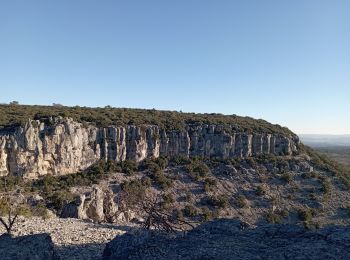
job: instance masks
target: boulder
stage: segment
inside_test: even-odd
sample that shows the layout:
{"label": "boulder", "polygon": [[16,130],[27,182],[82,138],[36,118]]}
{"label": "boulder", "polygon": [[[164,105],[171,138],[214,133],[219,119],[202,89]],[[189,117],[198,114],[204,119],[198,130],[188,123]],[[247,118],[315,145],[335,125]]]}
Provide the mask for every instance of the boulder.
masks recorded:
{"label": "boulder", "polygon": [[29,259],[34,260],[43,260],[41,259],[50,260],[58,260],[59,258],[56,253],[54,249],[54,245],[51,238],[48,234],[40,234],[23,236],[14,238],[9,235],[5,234],[0,236],[0,259],[5,260],[14,260],[12,259],[21,260],[25,260]]}
{"label": "boulder", "polygon": [[92,220],[96,222],[117,222],[117,215],[118,207],[114,200],[114,193],[110,190],[102,190],[99,186],[94,186],[91,191],[81,195],[77,196],[74,201],[69,203],[65,205],[60,216],[60,217],[65,218],[69,218],[88,219]]}

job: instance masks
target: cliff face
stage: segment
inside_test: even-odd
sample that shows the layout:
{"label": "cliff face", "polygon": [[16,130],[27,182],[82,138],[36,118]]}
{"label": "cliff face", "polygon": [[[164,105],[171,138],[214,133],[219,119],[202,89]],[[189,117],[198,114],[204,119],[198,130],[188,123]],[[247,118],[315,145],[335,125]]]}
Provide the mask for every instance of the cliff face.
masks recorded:
{"label": "cliff face", "polygon": [[54,123],[46,124],[32,119],[23,127],[17,127],[11,131],[0,131],[0,176],[17,175],[32,178],[47,174],[60,175],[72,173],[85,169],[100,159],[120,161],[128,159],[139,161],[149,157],[170,156],[180,155],[189,157],[193,156],[216,157],[224,158],[253,156],[264,153],[289,155],[297,149],[298,137],[294,136],[273,135],[262,133],[228,133],[219,125],[186,126],[185,130],[166,131],[155,125],[130,126],[124,127],[112,126],[105,128],[99,128],[92,125],[79,123],[67,118],[56,118]]}

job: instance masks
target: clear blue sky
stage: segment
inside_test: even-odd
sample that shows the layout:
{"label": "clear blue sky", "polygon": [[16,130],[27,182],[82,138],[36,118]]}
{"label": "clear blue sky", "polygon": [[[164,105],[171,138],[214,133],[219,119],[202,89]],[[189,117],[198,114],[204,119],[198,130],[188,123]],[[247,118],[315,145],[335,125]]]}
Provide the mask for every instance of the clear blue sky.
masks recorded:
{"label": "clear blue sky", "polygon": [[40,0],[0,0],[0,102],[18,101],[27,104],[50,104],[54,102],[67,105],[133,107],[245,115],[260,118],[286,126],[298,133],[350,133],[350,0],[236,0],[122,0],[62,0],[56,1]]}

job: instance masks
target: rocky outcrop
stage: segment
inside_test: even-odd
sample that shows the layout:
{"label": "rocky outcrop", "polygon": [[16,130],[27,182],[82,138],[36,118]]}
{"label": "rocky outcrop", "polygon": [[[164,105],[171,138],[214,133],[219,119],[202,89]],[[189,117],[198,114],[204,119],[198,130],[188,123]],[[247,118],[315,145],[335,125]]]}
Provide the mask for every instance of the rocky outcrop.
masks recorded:
{"label": "rocky outcrop", "polygon": [[98,186],[94,186],[90,191],[87,191],[77,196],[75,200],[65,205],[60,215],[61,218],[69,218],[88,219],[97,222],[122,223],[129,222],[136,216],[131,210],[121,211],[118,206],[117,202],[115,201],[117,198],[113,192],[109,189],[103,190]]}
{"label": "rocky outcrop", "polygon": [[114,200],[114,196],[112,191],[104,191],[100,188],[98,186],[94,186],[91,191],[77,196],[75,200],[65,205],[61,213],[61,218],[67,218],[90,219],[99,222],[105,221],[112,222],[114,221],[109,218],[115,218],[118,208]]}
{"label": "rocky outcrop", "polygon": [[233,157],[244,157],[257,155],[262,153],[288,155],[297,150],[298,137],[278,135],[263,133],[250,133],[234,132],[234,126],[228,131],[219,125],[206,125],[196,126],[188,125],[182,130],[167,131],[155,125],[144,125],[138,126],[130,125],[125,127],[115,126],[100,128],[90,124],[76,122],[68,118],[56,118],[47,123],[31,120],[23,127],[18,127],[5,131],[0,131],[0,176],[13,175],[23,176],[27,178],[36,178],[45,174],[60,175],[78,172],[87,168],[100,159],[122,161],[129,159],[140,161],[149,157],[170,156],[176,156],[180,155],[188,157],[195,156],[228,158]]}
{"label": "rocky outcrop", "polygon": [[4,260],[11,260],[16,259],[20,260],[33,259],[37,259],[58,260],[59,258],[56,253],[54,249],[54,245],[51,238],[48,234],[44,234],[30,235],[19,237],[13,238],[6,234],[0,235],[0,258]]}
{"label": "rocky outcrop", "polygon": [[307,230],[302,227],[294,225],[272,225],[260,226],[254,229],[247,228],[242,222],[235,220],[219,220],[212,222],[208,222],[189,232],[184,236],[180,235],[175,238],[162,234],[143,231],[136,233],[126,233],[125,235],[117,237],[112,241],[106,245],[102,259],[106,260],[119,259],[350,259],[350,227],[339,227],[335,226],[313,231]]}

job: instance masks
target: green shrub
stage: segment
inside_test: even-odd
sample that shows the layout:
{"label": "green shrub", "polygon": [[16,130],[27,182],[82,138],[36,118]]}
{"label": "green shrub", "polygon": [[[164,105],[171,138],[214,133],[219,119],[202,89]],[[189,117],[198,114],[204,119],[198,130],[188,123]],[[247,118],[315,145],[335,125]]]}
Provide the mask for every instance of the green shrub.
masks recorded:
{"label": "green shrub", "polygon": [[255,159],[252,157],[248,157],[250,158],[245,159],[245,161],[251,168],[255,168],[257,167],[257,163]]}
{"label": "green shrub", "polygon": [[289,216],[289,214],[288,210],[281,210],[280,212],[279,210],[279,215],[285,218]]}
{"label": "green shrub", "polygon": [[190,159],[187,157],[179,155],[180,156],[175,156],[171,158],[171,164],[175,166],[183,165],[187,165],[191,163],[191,159]]}
{"label": "green shrub", "polygon": [[269,211],[266,216],[267,221],[272,224],[281,223],[282,221],[282,220],[281,216],[272,211]]}
{"label": "green shrub", "polygon": [[164,157],[159,157],[155,159],[156,164],[160,167],[160,169],[164,170],[169,164],[168,159]]}
{"label": "green shrub", "polygon": [[322,188],[323,194],[324,192],[323,201],[328,201],[331,195],[332,189],[331,183],[329,179],[325,177],[319,177],[320,183],[321,181]]}
{"label": "green shrub", "polygon": [[150,159],[145,159],[145,160],[141,162],[139,166],[139,170],[147,170],[153,173],[156,172],[160,171],[161,169],[160,167],[154,160]]}
{"label": "green shrub", "polygon": [[215,207],[223,209],[223,208],[227,208],[229,205],[229,198],[227,196],[223,195],[220,195],[216,196],[211,196],[208,198],[208,202],[210,206],[211,205]]}
{"label": "green shrub", "polygon": [[265,186],[261,185],[259,185],[256,190],[256,194],[259,196],[262,196],[266,194],[267,192]]}
{"label": "green shrub", "polygon": [[18,186],[22,186],[24,185],[24,181],[22,177],[16,176],[11,176],[13,175],[9,176],[0,177],[0,190],[1,192],[5,192],[13,190]]}
{"label": "green shrub", "polygon": [[287,183],[289,183],[293,180],[293,176],[289,173],[283,173],[281,177],[281,179]]}
{"label": "green shrub", "polygon": [[192,205],[186,205],[184,209],[183,208],[183,212],[184,216],[189,217],[194,217],[198,215],[198,211],[197,208]]}
{"label": "green shrub", "polygon": [[235,202],[238,207],[243,208],[244,208],[248,206],[248,203],[246,197],[243,195],[239,195],[236,199],[236,201]]}
{"label": "green shrub", "polygon": [[214,217],[214,215],[212,211],[207,207],[202,207],[201,210],[203,221],[209,221],[213,219]]}
{"label": "green shrub", "polygon": [[217,185],[217,181],[215,179],[211,178],[206,178],[204,181],[204,190],[207,192],[212,191]]}
{"label": "green shrub", "polygon": [[123,173],[130,175],[134,173],[138,169],[137,164],[134,160],[131,160],[127,159],[127,160],[120,162],[120,165]]}
{"label": "green shrub", "polygon": [[317,200],[317,196],[315,192],[311,192],[309,195],[309,199],[312,200]]}
{"label": "green shrub", "polygon": [[281,223],[282,223],[283,218],[284,218],[288,217],[289,213],[287,210],[277,210],[273,211],[271,210],[267,213],[266,217],[268,222],[272,224]]}
{"label": "green shrub", "polygon": [[168,194],[164,194],[162,197],[164,205],[168,205],[174,203],[175,201],[175,199],[173,195],[169,193]]}
{"label": "green shrub", "polygon": [[312,211],[309,209],[301,209],[299,210],[298,211],[298,215],[300,220],[307,222],[311,220],[312,218]]}
{"label": "green shrub", "polygon": [[165,175],[162,171],[158,171],[156,172],[151,174],[150,176],[159,187],[164,190],[169,188],[172,187],[173,183],[173,179],[170,178],[166,176]]}
{"label": "green shrub", "polygon": [[185,196],[185,201],[190,203],[194,203],[195,201],[195,197],[190,191],[186,191]]}
{"label": "green shrub", "polygon": [[46,198],[48,201],[48,205],[49,207],[53,207],[57,212],[61,212],[62,208],[63,210],[64,205],[74,200],[74,194],[68,191],[56,191],[52,194],[50,194],[46,196]]}
{"label": "green shrub", "polygon": [[152,183],[151,179],[147,176],[144,176],[141,180],[142,185],[145,187],[151,187]]}
{"label": "green shrub", "polygon": [[304,173],[303,172],[302,177],[306,179],[315,178],[318,176],[317,172],[313,171],[311,172]]}
{"label": "green shrub", "polygon": [[191,177],[195,180],[199,180],[199,179],[207,177],[209,175],[210,171],[209,167],[203,162],[201,161],[196,160],[192,161],[190,165],[187,166],[187,170],[190,174]]}
{"label": "green shrub", "polygon": [[135,179],[130,181],[126,181],[121,184],[121,189],[124,193],[125,194],[124,199],[127,205],[131,207],[138,204],[141,201],[145,198],[146,191],[149,186],[144,185],[144,181],[143,183],[141,179]]}
{"label": "green shrub", "polygon": [[32,208],[32,214],[35,216],[42,217],[43,219],[47,219],[49,218],[49,214],[45,204],[41,203],[37,205]]}

